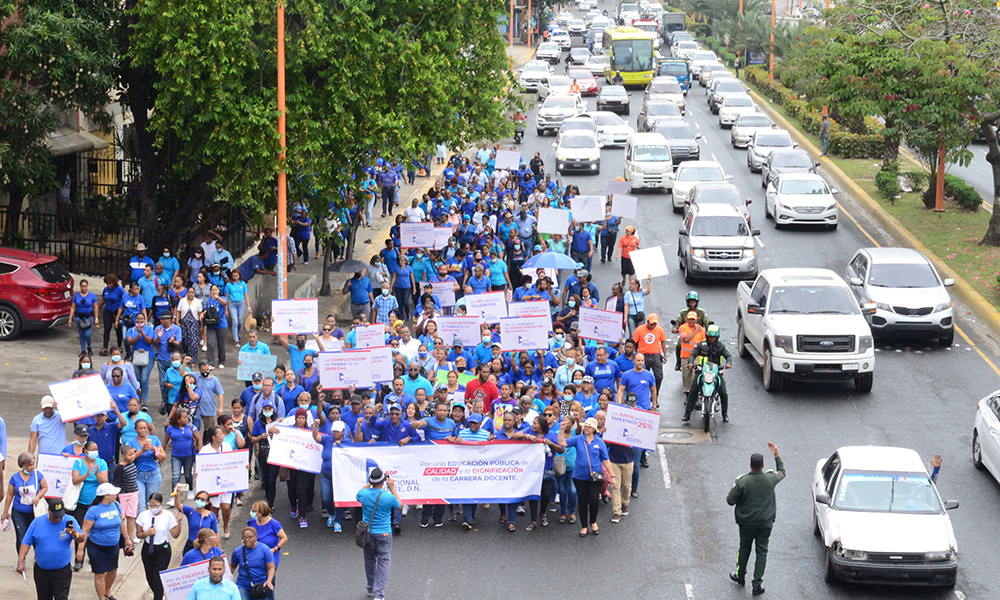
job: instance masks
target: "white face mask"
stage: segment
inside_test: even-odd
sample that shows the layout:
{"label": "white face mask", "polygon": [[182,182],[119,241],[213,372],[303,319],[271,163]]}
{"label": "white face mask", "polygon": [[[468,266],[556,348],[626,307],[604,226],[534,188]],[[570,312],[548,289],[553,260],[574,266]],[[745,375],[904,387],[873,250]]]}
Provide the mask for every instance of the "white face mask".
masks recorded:
{"label": "white face mask", "polygon": [[150,511],[153,515],[157,515],[161,513],[162,509],[162,507],[150,507]]}

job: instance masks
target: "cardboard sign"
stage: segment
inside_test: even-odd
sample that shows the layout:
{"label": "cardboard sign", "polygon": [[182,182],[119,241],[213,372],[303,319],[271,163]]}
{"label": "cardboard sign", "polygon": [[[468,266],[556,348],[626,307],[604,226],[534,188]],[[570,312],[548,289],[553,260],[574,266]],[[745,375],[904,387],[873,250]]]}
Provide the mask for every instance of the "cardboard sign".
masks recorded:
{"label": "cardboard sign", "polygon": [[669,274],[665,259],[660,245],[650,248],[635,250],[631,251],[630,256],[635,272],[635,276],[639,281],[643,281],[650,277],[655,277],[664,276]]}
{"label": "cardboard sign", "polygon": [[372,383],[371,370],[367,350],[362,351],[350,351],[334,353],[320,353],[317,358],[317,363],[320,373],[321,386],[325,389],[347,389],[352,386],[360,388],[370,387]]}
{"label": "cardboard sign", "polygon": [[[509,317],[551,317],[551,311],[549,302],[545,300],[533,300],[534,301],[511,302],[508,307],[508,313]],[[551,319],[549,328],[551,331]]]}
{"label": "cardboard sign", "polygon": [[261,354],[243,351],[239,353],[239,363],[237,367],[237,379],[241,381],[250,381],[254,372],[259,372],[266,377],[271,375],[276,367],[277,361],[277,355]]}
{"label": "cardboard sign", "polygon": [[355,328],[356,341],[355,348],[362,349],[385,345],[385,326],[380,324],[365,326],[359,326]]}
{"label": "cardboard sign", "polygon": [[322,465],[322,445],[316,442],[313,436],[312,430],[304,430],[294,427],[274,427],[275,434],[270,440],[270,451],[268,457],[268,463],[310,473],[320,473]]}
{"label": "cardboard sign", "polygon": [[247,491],[249,487],[249,471],[247,467],[249,459],[249,449],[217,453],[200,453],[196,455],[196,490],[203,490],[212,495],[216,495]]}
{"label": "cardboard sign", "polygon": [[289,335],[318,333],[318,301],[314,298],[309,299],[296,299],[272,300],[272,335]]}
{"label": "cardboard sign", "polygon": [[60,455],[40,453],[36,463],[36,470],[47,480],[48,488],[45,498],[62,498],[68,486],[72,484],[72,477],[73,467],[77,459]]}
{"label": "cardboard sign", "polygon": [[622,218],[635,219],[637,211],[637,197],[620,194],[615,194],[612,199],[612,205],[611,210],[612,214]]}
{"label": "cardboard sign", "polygon": [[586,339],[603,340],[613,344],[621,342],[623,331],[623,314],[619,312],[608,311],[585,307],[581,307],[579,315],[579,336]]}
{"label": "cardboard sign", "polygon": [[646,450],[655,450],[657,442],[660,418],[660,413],[625,406],[621,404],[611,403],[605,412],[606,416],[605,424],[606,430],[603,438],[606,442],[629,446]]}
{"label": "cardboard sign", "polygon": [[539,233],[567,235],[570,223],[570,211],[565,209],[544,208],[540,208],[538,218],[537,229]]}
{"label": "cardboard sign", "polygon": [[508,316],[507,309],[506,294],[503,292],[485,292],[487,293],[465,295],[467,312],[471,316],[475,316],[488,323],[497,323],[499,320]]}
{"label": "cardboard sign", "polygon": [[603,221],[605,217],[605,206],[606,200],[604,196],[575,196],[571,200],[572,219],[578,223],[587,222]]}
{"label": "cardboard sign", "polygon": [[503,351],[539,350],[548,348],[548,333],[551,329],[551,317],[525,317],[500,319],[500,326],[501,344]]}
{"label": "cardboard sign", "polygon": [[445,281],[441,282],[432,282],[432,294],[438,298],[443,308],[456,306],[456,300],[454,286],[455,282],[449,281]]}
{"label": "cardboard sign", "polygon": [[48,386],[51,394],[56,401],[61,418],[65,422],[71,422],[101,412],[107,412],[112,404],[112,399],[103,379],[99,374],[87,376],[51,384]]}
{"label": "cardboard sign", "polygon": [[450,227],[434,227],[434,242],[432,248],[434,250],[442,250],[448,246],[448,242],[453,232]]}
{"label": "cardboard sign", "polygon": [[473,347],[479,344],[482,335],[481,330],[482,318],[471,316],[441,316],[436,318],[439,335],[447,347],[453,346],[456,339],[461,341],[464,347]]}
{"label": "cardboard sign", "polygon": [[519,168],[521,160],[521,152],[514,150],[496,150],[495,169],[503,169],[516,170]]}
{"label": "cardboard sign", "polygon": [[[190,591],[198,580],[209,577],[209,560],[206,560],[169,570],[160,571],[159,576],[163,587],[165,600],[187,600]],[[224,556],[227,567],[224,571],[224,577],[232,581],[228,558]]]}

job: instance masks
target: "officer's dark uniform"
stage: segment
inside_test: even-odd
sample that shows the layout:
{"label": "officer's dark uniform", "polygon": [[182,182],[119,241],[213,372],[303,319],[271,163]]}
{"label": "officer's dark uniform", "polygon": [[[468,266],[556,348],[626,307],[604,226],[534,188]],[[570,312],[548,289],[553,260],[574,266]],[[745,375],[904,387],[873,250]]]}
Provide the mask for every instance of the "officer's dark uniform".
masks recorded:
{"label": "officer's dark uniform", "polygon": [[[687,322],[687,312],[695,311],[698,315],[697,323],[707,329],[709,322],[706,312],[697,306],[699,302],[695,301],[695,307],[686,309],[682,311],[675,321],[674,329],[679,329],[679,326]],[[678,340],[675,345],[675,370],[680,370],[681,363],[680,356],[680,340],[678,336]]]}
{"label": "officer's dark uniform", "polygon": [[[688,360],[688,364],[700,364],[699,357],[704,357],[704,362],[710,362],[720,365],[718,376],[718,389],[723,415],[728,415],[728,396],[725,379],[722,375],[722,371],[726,365],[732,363],[732,358],[730,353],[723,343],[717,340],[713,343],[706,341],[699,343],[692,351]],[[685,408],[685,415],[689,415],[693,409],[697,400],[701,384],[699,376],[689,391]]]}
{"label": "officer's dark uniform", "polygon": [[785,470],[781,456],[775,456],[776,472],[772,470],[753,470],[737,478],[734,485],[727,495],[727,503],[735,508],[735,520],[739,527],[740,540],[736,575],[741,586],[745,578],[746,570],[752,545],[756,545],[755,568],[752,581],[753,589],[762,589],[762,580],[765,569],[769,538],[776,515],[776,501],[774,488],[785,476]]}

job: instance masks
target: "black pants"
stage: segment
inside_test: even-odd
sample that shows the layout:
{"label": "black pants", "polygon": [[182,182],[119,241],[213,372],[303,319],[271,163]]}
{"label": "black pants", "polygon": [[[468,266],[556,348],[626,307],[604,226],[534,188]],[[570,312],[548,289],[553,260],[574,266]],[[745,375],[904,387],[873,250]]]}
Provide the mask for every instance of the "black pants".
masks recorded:
{"label": "black pants", "polygon": [[658,396],[663,376],[663,365],[662,356],[658,351],[657,353],[644,355],[644,367],[653,373],[656,385]]}
{"label": "black pants", "polygon": [[[82,525],[85,516],[87,512],[91,505],[78,502],[77,506],[70,514]],[[74,550],[78,550],[80,543],[74,541]]]}
{"label": "black pants", "polygon": [[107,350],[109,347],[110,337],[113,329],[117,339],[116,346],[121,347],[123,343],[123,334],[121,326],[115,327],[115,319],[116,313],[108,310],[103,310],[103,349]]}
{"label": "black pants", "polygon": [[267,462],[269,452],[268,449],[261,448],[258,454],[258,469],[268,505],[274,508],[276,495],[276,485],[280,466],[272,465]]}
{"label": "black pants", "polygon": [[[697,400],[699,392],[701,389],[701,375],[697,375],[687,396],[685,410],[685,414],[690,413],[693,409]],[[718,389],[721,407],[723,415],[728,415],[728,402],[729,398],[724,377],[719,372],[718,379]]]}
{"label": "black pants", "polygon": [[614,254],[616,240],[617,238],[617,234],[605,235],[600,236],[600,246],[601,260],[611,261]]}
{"label": "black pants", "polygon": [[600,499],[601,483],[588,480],[582,480],[574,478],[573,482],[576,488],[578,496],[578,514],[580,521],[581,527],[585,527],[589,524],[596,524],[600,505]]}
{"label": "black pants", "polygon": [[307,510],[312,505],[314,497],[315,479],[315,475],[306,471],[290,470],[291,477],[288,482],[288,495],[290,504],[292,508],[298,510],[298,518],[305,518]]}
{"label": "black pants", "polygon": [[739,526],[740,543],[738,553],[737,576],[741,579],[745,579],[747,565],[752,546],[756,548],[756,555],[752,583],[754,588],[762,587],[762,581],[766,565],[769,539],[773,523],[760,523],[758,524],[744,524]]}
{"label": "black pants", "polygon": [[69,596],[70,586],[72,578],[72,572],[69,564],[60,569],[52,570],[41,569],[36,563],[33,569],[33,578],[36,589],[37,600],[67,600]]}
{"label": "black pants", "polygon": [[529,510],[531,522],[537,522],[540,510],[543,516],[547,511],[553,495],[553,488],[556,480],[547,479],[543,479],[541,489],[540,500],[529,500]]}
{"label": "black pants", "polygon": [[383,215],[391,213],[393,207],[394,191],[393,187],[381,187],[382,203],[382,211]]}
{"label": "black pants", "polygon": [[296,249],[297,250],[296,254],[303,257],[304,262],[308,262],[309,258],[309,239],[294,238]]}
{"label": "black pants", "polygon": [[144,569],[146,581],[153,593],[153,600],[163,600],[164,590],[159,576],[160,572],[168,568],[171,558],[170,544],[153,545],[146,541],[141,551],[142,555],[141,557]]}

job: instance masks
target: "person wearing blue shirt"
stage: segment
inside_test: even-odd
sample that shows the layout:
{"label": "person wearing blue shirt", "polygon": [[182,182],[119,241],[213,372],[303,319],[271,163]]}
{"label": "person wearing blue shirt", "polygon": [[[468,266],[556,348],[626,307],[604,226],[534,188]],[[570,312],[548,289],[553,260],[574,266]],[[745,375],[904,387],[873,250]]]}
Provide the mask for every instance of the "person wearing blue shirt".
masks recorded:
{"label": "person wearing blue shirt", "polygon": [[146,264],[152,269],[154,265],[154,261],[150,257],[146,256],[147,247],[141,242],[136,245],[136,255],[129,260],[130,278],[130,282],[138,282],[144,275]]}
{"label": "person wearing blue shirt", "polygon": [[[597,434],[598,424],[596,418],[588,418],[583,422],[583,434],[568,436],[573,424],[571,419],[567,417],[563,420],[558,437],[558,444],[577,449],[572,478],[579,498],[578,510],[581,528],[580,537],[584,537],[589,533],[588,528],[596,535],[599,531],[597,520],[600,503],[600,494],[603,481],[592,481],[592,474],[601,474],[604,469],[610,474],[613,473],[607,448],[602,438]],[[612,474],[606,482],[610,485],[614,485],[614,478]]]}
{"label": "person wearing blue shirt", "polygon": [[108,353],[111,331],[115,330],[118,346],[122,345],[122,330],[117,318],[125,291],[123,287],[119,284],[117,276],[109,273],[104,279],[106,286],[102,292],[99,308],[103,313],[104,326],[103,343],[100,355],[107,357]]}
{"label": "person wearing blue shirt", "polygon": [[[291,346],[287,335],[281,335],[275,336],[279,342],[289,353],[289,367],[294,373],[298,373],[303,367],[304,359],[306,355],[316,356],[318,352],[305,346],[306,342],[306,336],[300,334],[295,336],[295,343]],[[323,350],[323,346],[315,333],[311,335],[317,342],[321,350]]]}
{"label": "person wearing blue shirt", "polygon": [[617,403],[624,403],[625,394],[636,394],[637,400],[636,407],[645,410],[650,410],[656,401],[657,390],[655,384],[655,379],[652,373],[644,369],[644,355],[636,352],[633,358],[634,368],[622,374],[617,391]]}
{"label": "person wearing blue shirt", "polygon": [[168,281],[172,282],[175,275],[180,269],[180,264],[177,258],[173,256],[169,248],[164,248],[161,257],[156,261],[163,265],[163,277]]}
{"label": "person wearing blue shirt", "polygon": [[122,367],[114,367],[111,372],[112,382],[106,386],[118,410],[123,413],[128,411],[129,400],[132,398],[138,398],[138,392],[132,385],[124,380],[124,375]]}
{"label": "person wearing blue shirt", "polygon": [[32,454],[41,453],[58,455],[66,445],[66,437],[64,423],[59,413],[55,408],[55,401],[51,396],[47,395],[42,397],[41,404],[42,411],[33,418],[30,425],[30,434],[28,452]]}
{"label": "person wearing blue shirt", "polygon": [[157,281],[153,271],[155,267],[151,264],[147,264],[143,276],[133,283],[138,283],[140,291],[147,308],[151,307],[153,298],[157,293],[156,285]]}
{"label": "person wearing blue shirt", "polygon": [[[157,343],[153,326],[148,324],[143,313],[139,313],[134,316],[135,325],[126,331],[126,340],[131,348],[133,357],[133,365],[139,385],[139,393],[142,404],[146,405],[148,398],[148,389],[150,376],[155,364],[153,344]],[[139,364],[141,356],[145,364]]]}
{"label": "person wearing blue shirt", "polygon": [[145,314],[148,307],[140,292],[139,282],[134,282],[130,285],[129,292],[123,296],[116,320],[116,323],[126,328],[133,326],[135,321],[135,316],[139,314]]}
{"label": "person wearing blue shirt", "polygon": [[634,357],[636,346],[634,340],[629,337],[623,345],[623,352],[618,355],[614,360],[623,374],[634,367]]}
{"label": "person wearing blue shirt", "polygon": [[252,311],[246,299],[248,288],[246,283],[242,281],[242,277],[238,270],[231,273],[231,281],[225,285],[224,294],[227,300],[227,308],[232,331],[233,340],[235,344],[239,344],[239,334],[247,313]]}
{"label": "person wearing blue shirt", "polygon": [[[201,360],[199,367],[200,376],[196,378],[196,386],[200,395],[197,414],[201,419],[208,418],[213,419],[223,413],[223,398],[224,392],[223,387],[219,379],[211,373],[210,363]],[[200,425],[197,429],[203,429]]]}
{"label": "person wearing blue shirt", "polygon": [[230,271],[235,267],[235,261],[233,255],[228,251],[224,249],[223,244],[221,240],[216,240],[215,249],[210,257],[208,257],[210,264],[219,264],[224,269]]}
{"label": "person wearing blue shirt", "polygon": [[620,223],[620,217],[611,214],[610,202],[606,208],[606,215],[604,220],[598,227],[599,234],[601,263],[612,260],[613,256]]}
{"label": "person wearing blue shirt", "polygon": [[608,389],[615,393],[617,392],[618,382],[621,376],[621,369],[617,363],[609,361],[607,348],[603,347],[598,347],[595,352],[596,357],[595,361],[588,363],[585,370],[585,374],[593,379],[594,388],[599,392]]}
{"label": "person wearing blue shirt", "polygon": [[369,524],[370,542],[364,549],[366,578],[368,594],[380,600],[384,598],[384,590],[388,580],[391,561],[392,532],[399,525],[393,524],[390,528],[390,519],[395,516],[402,504],[393,481],[378,466],[369,471],[368,482],[356,495],[356,500],[362,505],[362,519]]}
{"label": "person wearing blue shirt", "polygon": [[[169,390],[164,386],[167,382],[166,375],[167,370],[171,368],[172,356],[181,346],[182,340],[182,332],[179,326],[172,323],[172,315],[165,313],[160,316],[160,324],[154,330],[154,337],[156,361],[160,382],[161,402],[160,414],[166,414],[168,405],[167,399]],[[143,385],[144,393],[147,386]]]}
{"label": "person wearing blue shirt", "polygon": [[93,328],[99,324],[99,317],[96,311],[97,297],[94,293],[89,291],[89,282],[81,279],[79,292],[75,293],[72,298],[72,304],[70,308],[69,326],[77,329],[81,351],[81,356],[85,354],[92,355],[92,336]]}
{"label": "person wearing blue shirt", "polygon": [[421,366],[419,358],[415,358],[410,363],[408,367],[407,376],[402,378],[403,384],[403,394],[406,396],[415,397],[417,389],[424,389],[429,398],[433,392],[433,387],[429,380],[420,374],[420,370]]}
{"label": "person wearing blue shirt", "polygon": [[88,440],[97,443],[99,457],[110,465],[116,463],[119,442],[118,437],[120,433],[126,426],[127,422],[121,412],[117,410],[117,403],[112,406],[115,415],[114,419],[108,419],[108,413],[102,412],[79,420],[78,423],[88,426]]}
{"label": "person wearing blue shirt", "polygon": [[388,409],[389,418],[378,419],[373,415],[368,422],[376,434],[377,441],[394,444],[401,446],[405,445],[410,442],[414,438],[418,437],[416,432],[409,421],[402,419],[402,407],[398,404],[392,404]]}
{"label": "person wearing blue shirt", "polygon": [[463,342],[470,342],[473,340],[460,340],[456,338],[453,343],[452,350],[448,352],[447,359],[448,362],[454,362],[459,357],[464,357],[466,361],[466,365],[471,367],[471,366],[476,364],[474,355],[468,351],[463,349],[464,347]]}
{"label": "person wearing blue shirt", "polygon": [[95,576],[94,584],[99,598],[107,597],[114,582],[119,564],[119,541],[124,540],[125,549],[132,549],[133,542],[128,536],[125,524],[125,516],[121,506],[117,501],[117,495],[122,490],[110,483],[102,483],[97,488],[96,493],[97,501],[86,510],[82,523],[83,532],[88,536],[86,545],[81,544],[77,550],[76,562],[81,564],[85,547],[90,558],[91,570]]}
{"label": "person wearing blue shirt", "polygon": [[[332,451],[333,447],[353,446],[354,442],[348,434],[346,423],[340,420],[330,421],[324,414],[317,419],[313,421],[313,436],[315,441],[322,445],[321,496],[323,505],[327,512],[327,528],[333,528],[335,533],[342,532],[342,521],[343,509],[334,507],[332,476]],[[327,423],[331,433],[323,433],[319,430]]]}
{"label": "person wearing blue shirt", "polygon": [[[219,537],[217,532],[206,527],[198,530],[196,533],[194,542],[188,541],[193,546],[183,553],[182,560],[180,566],[185,566],[211,559],[220,556],[223,570],[225,566],[224,552],[221,549],[218,544]],[[240,599],[239,590],[232,583],[235,594],[235,598]]]}
{"label": "person wearing blue shirt", "polygon": [[169,295],[167,285],[161,282],[157,286],[157,294],[153,297],[151,307],[151,320],[158,323],[163,315],[172,316],[174,303]]}
{"label": "person wearing blue shirt", "polygon": [[344,285],[342,291],[342,295],[350,295],[351,309],[352,318],[356,319],[363,315],[368,316],[371,311],[371,307],[373,300],[373,291],[371,280],[360,272],[356,272]]}
{"label": "person wearing blue shirt", "polygon": [[230,567],[237,576],[236,583],[244,600],[251,598],[250,590],[254,584],[264,586],[270,590],[269,594],[264,600],[274,600],[273,581],[276,569],[274,556],[270,548],[263,544],[258,542],[256,529],[249,526],[243,529],[242,536],[243,544],[234,549],[230,557]]}
{"label": "person wearing blue shirt", "polygon": [[399,255],[396,261],[396,268],[393,273],[392,277],[391,286],[399,307],[399,315],[401,319],[405,320],[409,319],[412,313],[411,308],[411,301],[414,289],[420,289],[416,287],[413,268],[408,263],[405,255]]}
{"label": "person wearing blue shirt", "polygon": [[263,247],[257,255],[251,256],[244,261],[238,268],[240,274],[243,281],[248,283],[252,279],[258,274],[266,274],[276,276],[276,272],[268,268],[265,258],[268,256],[268,251]]}
{"label": "person wearing blue shirt", "polygon": [[271,351],[269,347],[266,343],[259,341],[257,330],[250,330],[247,334],[247,342],[240,348],[240,352],[246,352],[264,355],[270,355]]}
{"label": "person wearing blue shirt", "polygon": [[467,278],[466,283],[471,289],[470,294],[482,294],[490,291],[492,286],[490,278],[484,275],[484,270],[482,265],[478,264],[473,268],[473,274]]}
{"label": "person wearing blue shirt", "polygon": [[37,595],[40,599],[55,598],[63,599],[68,598],[72,576],[71,564],[74,554],[73,543],[82,544],[86,538],[78,521],[71,515],[66,514],[62,501],[58,499],[48,501],[48,514],[37,517],[32,521],[24,535],[18,551],[18,557],[15,571],[22,574],[26,572],[25,559],[30,548],[34,546],[35,562],[33,569],[33,577]]}
{"label": "person wearing blue shirt", "polygon": [[295,241],[296,249],[296,255],[303,257],[304,264],[308,265],[309,259],[309,242],[311,238],[311,228],[312,222],[304,210],[298,210],[292,217],[292,235]]}
{"label": "person wearing blue shirt", "polygon": [[585,265],[588,270],[591,268],[591,264],[594,248],[594,240],[590,233],[584,229],[584,223],[576,223],[571,236],[570,255],[574,260]]}

